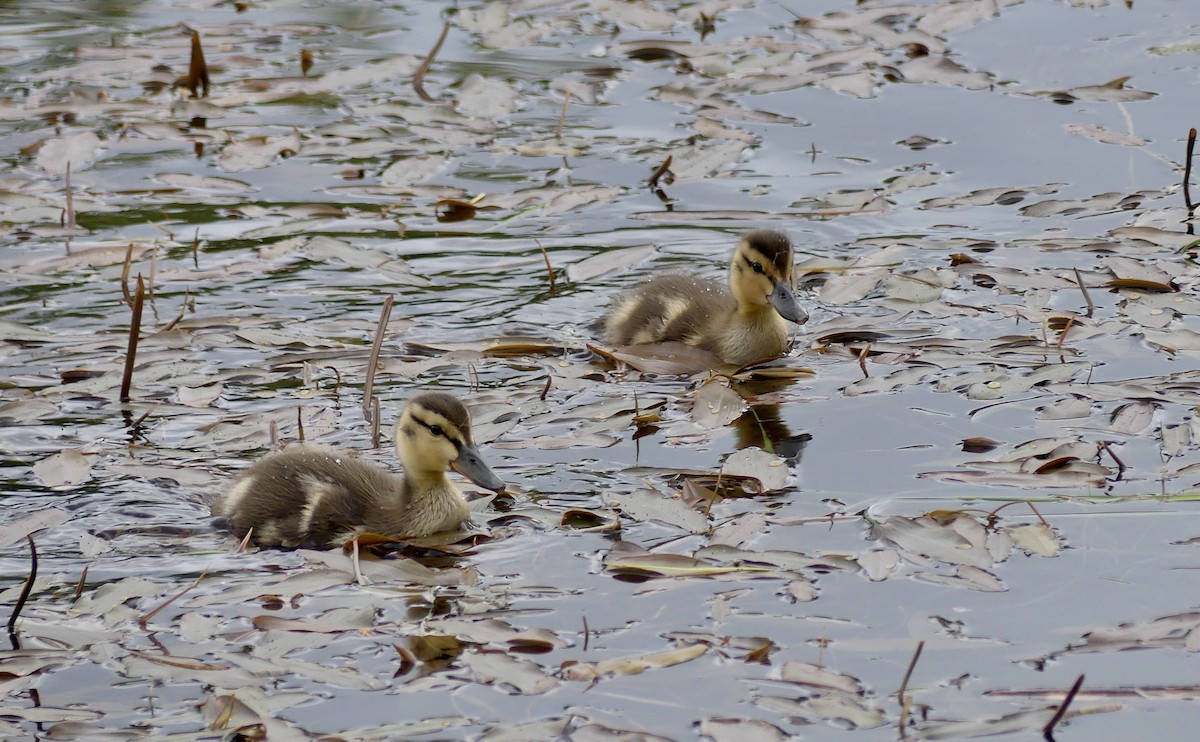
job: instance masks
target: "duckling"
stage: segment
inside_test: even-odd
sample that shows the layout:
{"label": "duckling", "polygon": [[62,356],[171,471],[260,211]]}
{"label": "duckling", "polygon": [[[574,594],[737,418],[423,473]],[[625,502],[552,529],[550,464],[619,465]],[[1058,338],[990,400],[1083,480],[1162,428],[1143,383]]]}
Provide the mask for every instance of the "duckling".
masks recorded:
{"label": "duckling", "polygon": [[295,446],[257,461],[215,501],[212,511],[236,537],[243,538],[249,532],[257,545],[295,547],[339,544],[359,533],[373,532],[397,538],[417,537],[455,528],[469,518],[467,500],[445,474],[451,468],[484,488],[501,493],[506,485],[487,467],[472,440],[469,413],[457,399],[445,393],[424,393],[410,399],[396,425],[394,442],[405,471],[401,477],[331,447],[312,445]]}
{"label": "duckling", "polygon": [[668,275],[653,279],[618,297],[603,322],[607,343],[618,345],[666,342],[680,342],[710,351],[727,363],[741,365],[757,360],[780,355],[786,349],[788,338],[786,319],[801,325],[808,319],[792,289],[792,246],[787,236],[778,231],[758,230],[745,235],[736,246],[731,263],[728,289],[718,282],[687,275]]}

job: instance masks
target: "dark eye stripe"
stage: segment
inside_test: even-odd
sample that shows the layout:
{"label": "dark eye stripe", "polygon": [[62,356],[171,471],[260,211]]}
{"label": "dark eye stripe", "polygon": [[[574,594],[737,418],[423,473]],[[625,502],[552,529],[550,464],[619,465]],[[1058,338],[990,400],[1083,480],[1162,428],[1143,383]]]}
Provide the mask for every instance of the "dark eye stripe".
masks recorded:
{"label": "dark eye stripe", "polygon": [[413,413],[412,419],[425,428],[434,436],[443,436],[455,446],[456,450],[461,450],[463,443],[450,435],[442,426],[428,423]]}

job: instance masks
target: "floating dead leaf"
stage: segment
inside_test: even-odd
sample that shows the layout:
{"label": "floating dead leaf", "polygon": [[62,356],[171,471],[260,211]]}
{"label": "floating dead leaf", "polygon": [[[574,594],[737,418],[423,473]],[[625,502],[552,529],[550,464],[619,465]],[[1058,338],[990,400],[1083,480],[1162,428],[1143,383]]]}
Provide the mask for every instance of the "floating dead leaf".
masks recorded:
{"label": "floating dead leaf", "polygon": [[693,396],[692,416],[695,423],[706,429],[713,429],[725,426],[742,415],[747,408],[745,401],[737,392],[731,389],[727,381],[720,379],[711,379],[700,386]]}
{"label": "floating dead leaf", "polygon": [[569,508],[563,512],[559,526],[565,528],[584,530],[594,529],[605,530],[620,530],[620,521],[610,514],[579,508]]}
{"label": "floating dead leaf", "polygon": [[1049,557],[1056,556],[1063,546],[1053,531],[1047,524],[1037,523],[1005,528],[1006,532],[1012,540],[1015,546],[1026,551]]}
{"label": "floating dead leaf", "polygon": [[510,688],[523,695],[537,695],[551,691],[559,685],[558,679],[545,673],[541,667],[532,661],[514,658],[506,652],[482,650],[462,653],[460,660],[478,682]]}
{"label": "floating dead leaf", "polygon": [[566,271],[567,278],[573,282],[580,283],[588,281],[611,272],[624,269],[641,262],[654,254],[656,248],[652,244],[638,247],[619,249],[609,249],[567,266]]}
{"label": "floating dead leaf", "polygon": [[70,515],[66,512],[57,508],[50,507],[18,517],[0,526],[0,548],[7,547],[40,530],[54,527],[70,520]]}
{"label": "floating dead leaf", "polygon": [[686,645],[667,651],[593,663],[587,662],[565,662],[559,671],[565,680],[586,681],[593,681],[599,678],[612,675],[637,675],[649,670],[670,667],[690,661],[706,653],[707,645],[700,643]]}
{"label": "floating dead leaf", "polygon": [[50,487],[79,484],[89,479],[92,463],[92,458],[84,454],[78,449],[66,449],[39,461],[33,465],[33,472],[43,484]]}
{"label": "floating dead leaf", "polygon": [[1098,125],[1079,123],[1065,124],[1065,130],[1069,133],[1103,143],[1127,146],[1144,146],[1149,142],[1133,134],[1124,134],[1110,131]]}
{"label": "floating dead leaf", "polygon": [[218,159],[221,169],[230,172],[236,172],[267,167],[275,162],[278,158],[296,155],[301,151],[301,139],[298,131],[294,130],[288,134],[274,137],[266,136],[253,136],[231,142],[222,149]]}
{"label": "floating dead leaf", "polygon": [[623,346],[607,349],[588,344],[589,349],[615,364],[623,364],[642,372],[671,376],[688,375],[727,366],[721,359],[709,351],[675,342]]}
{"label": "floating dead leaf", "polygon": [[257,615],[252,620],[252,625],[261,630],[291,631],[295,632],[336,634],[351,631],[360,631],[371,626],[370,622],[355,625],[326,623],[301,619],[290,619],[272,615]]}
{"label": "floating dead leaf", "polygon": [[702,533],[709,529],[708,519],[681,499],[665,496],[651,490],[640,490],[625,494],[611,494],[606,497],[606,504],[619,510],[625,515],[638,522],[651,520],[681,528],[692,533]]}
{"label": "floating dead leaf", "polygon": [[752,739],[758,742],[782,742],[792,738],[780,728],[763,720],[751,719],[719,718],[707,718],[700,721],[698,728],[699,733],[714,742],[739,742],[743,740]]}
{"label": "floating dead leaf", "polygon": [[784,681],[815,688],[835,690],[853,695],[860,695],[864,692],[862,684],[856,679],[847,675],[835,673],[824,668],[800,661],[787,661],[780,671],[780,679]]}
{"label": "floating dead leaf", "polygon": [[93,131],[85,131],[69,136],[45,140],[37,151],[35,161],[37,166],[49,173],[58,175],[66,172],[69,165],[75,174],[86,168],[93,158],[101,143],[100,139]]}
{"label": "floating dead leaf", "polygon": [[757,448],[746,448],[732,454],[725,459],[721,472],[735,476],[749,477],[759,480],[765,493],[785,488],[790,471],[785,459]]}
{"label": "floating dead leaf", "polygon": [[616,576],[643,579],[654,577],[704,577],[736,573],[754,574],[775,571],[774,567],[720,565],[691,557],[675,554],[659,554],[647,552],[628,541],[620,541],[609,551],[604,560],[606,568]]}

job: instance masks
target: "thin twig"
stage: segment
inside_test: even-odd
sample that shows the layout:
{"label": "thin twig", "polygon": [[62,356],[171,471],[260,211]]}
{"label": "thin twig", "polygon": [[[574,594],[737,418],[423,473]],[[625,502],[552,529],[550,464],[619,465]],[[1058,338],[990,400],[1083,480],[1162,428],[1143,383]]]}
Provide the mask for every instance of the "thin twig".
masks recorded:
{"label": "thin twig", "polygon": [[858,354],[858,362],[861,370],[865,378],[869,378],[869,373],[865,362],[871,348],[871,344],[866,344]]}
{"label": "thin twig", "polygon": [[166,600],[156,607],[139,617],[137,621],[142,630],[146,628],[146,624],[157,614],[181,597],[196,587],[199,583],[208,573],[206,568],[196,579],[193,583]]}
{"label": "thin twig", "polygon": [[[539,396],[539,401],[545,401],[550,390],[552,381],[552,376],[549,374],[547,374],[546,380],[543,388]],[[636,406],[636,399],[635,404]]]}
{"label": "thin twig", "polygon": [[73,598],[74,601],[78,601],[82,595],[85,586],[90,565],[85,565],[82,571],[76,587]]}
{"label": "thin twig", "polygon": [[568,111],[568,107],[571,96],[570,91],[564,91],[564,99],[562,108],[556,129],[555,136],[557,140],[561,140],[565,119]]}
{"label": "thin twig", "polygon": [[125,257],[121,278],[121,287],[123,297],[127,305],[132,305],[132,298],[128,282],[129,275],[131,267],[132,256],[134,245],[132,241],[128,246]]}
{"label": "thin twig", "polygon": [[1087,290],[1078,268],[1074,268],[1074,272],[1077,283],[1084,297],[1087,307],[1086,317],[1091,318],[1093,315],[1094,309],[1094,305]]}
{"label": "thin twig", "polygon": [[371,400],[373,395],[372,391],[374,378],[377,368],[382,345],[394,300],[394,295],[388,295],[385,299],[373,343],[366,372],[363,396],[363,413],[368,422],[372,420]]}
{"label": "thin twig", "polygon": [[1043,729],[1043,737],[1048,742],[1054,742],[1053,731],[1054,727],[1058,724],[1065,715],[1067,709],[1080,689],[1085,679],[1085,675],[1081,674],[1077,679],[1059,707],[1055,714]]}
{"label": "thin twig", "polygon": [[440,34],[435,44],[428,55],[422,62],[414,74],[413,79],[413,87],[419,98],[424,101],[432,103],[436,101],[425,90],[423,86],[423,82],[425,75],[439,51],[447,35],[450,28],[450,22],[446,21]]}
{"label": "thin twig", "polygon": [[297,407],[298,440],[302,443],[305,441],[305,434],[302,416],[302,407]]}
{"label": "thin twig", "polygon": [[322,368],[332,370],[335,376],[335,386],[333,392],[335,397],[339,394],[341,381],[340,371],[335,367],[331,365],[327,365]]}
{"label": "thin twig", "polygon": [[137,281],[136,293],[133,302],[127,351],[119,398],[122,403],[128,402],[130,398],[130,390],[139,336],[145,289],[142,277],[139,273]]}
{"label": "thin twig", "polygon": [[20,649],[16,638],[16,622],[30,594],[37,576],[38,562],[36,547],[31,535],[25,534],[30,547],[30,573],[19,595],[7,624],[8,631],[14,650]]}
{"label": "thin twig", "polygon": [[190,287],[185,287],[185,294],[178,315],[167,325],[159,332],[164,332],[169,331],[175,327],[182,319],[186,312],[189,295]]}
{"label": "thin twig", "polygon": [[67,159],[67,174],[66,178],[67,192],[67,228],[74,232],[74,191],[71,190],[71,161]]}
{"label": "thin twig", "polygon": [[585,614],[582,618],[584,632],[583,651],[585,652],[588,650],[590,637],[590,629],[586,615]]}
{"label": "thin twig", "polygon": [[906,698],[907,686],[916,665],[922,653],[925,642],[921,639],[917,645],[908,667],[903,678],[898,694],[901,704],[901,714],[899,720],[899,724],[900,732],[902,737],[906,736],[905,728],[907,721],[908,704],[906,702]]}
{"label": "thin twig", "polygon": [[546,250],[539,240],[535,239],[535,244],[537,244],[543,256],[549,279],[549,296],[554,297],[556,285],[554,272],[551,266]]}
{"label": "thin twig", "polygon": [[195,231],[192,246],[192,253],[194,268],[198,270],[199,269],[198,262],[198,253],[200,242],[198,234],[198,226]]}
{"label": "thin twig", "polygon": [[1075,324],[1075,317],[1072,315],[1067,318],[1067,322],[1060,332],[1060,336],[1055,346],[1061,351],[1067,335],[1069,331]]}
{"label": "thin twig", "polygon": [[1190,197],[1190,187],[1189,183],[1191,174],[1193,156],[1197,135],[1197,131],[1194,127],[1189,130],[1184,167],[1183,186],[1183,192],[1185,201],[1185,205],[1188,211],[1189,217],[1193,214],[1195,206]]}

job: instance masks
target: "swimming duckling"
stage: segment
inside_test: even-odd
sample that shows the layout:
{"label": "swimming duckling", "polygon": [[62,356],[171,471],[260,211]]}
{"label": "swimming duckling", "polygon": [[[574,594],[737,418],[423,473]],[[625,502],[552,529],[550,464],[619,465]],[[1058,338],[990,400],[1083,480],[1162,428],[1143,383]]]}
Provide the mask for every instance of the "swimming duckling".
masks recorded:
{"label": "swimming duckling", "polygon": [[780,355],[787,348],[788,330],[785,319],[802,325],[808,316],[800,306],[792,289],[792,245],[784,233],[768,230],[758,230],[745,235],[736,246],[731,263],[728,289],[718,282],[687,275],[669,275],[653,279],[617,298],[604,321],[606,342],[620,345],[676,341],[708,350],[727,363],[742,365],[753,361]]}
{"label": "swimming duckling", "polygon": [[359,533],[372,532],[396,538],[417,537],[455,528],[469,518],[467,500],[445,474],[450,468],[490,491],[502,492],[506,486],[484,463],[472,440],[469,413],[457,399],[445,393],[423,393],[408,401],[396,426],[394,438],[397,453],[405,468],[401,477],[333,448],[313,445],[295,446],[257,461],[213,503],[212,514],[225,519],[228,529],[240,539],[252,531],[251,539],[261,546],[338,545]]}

